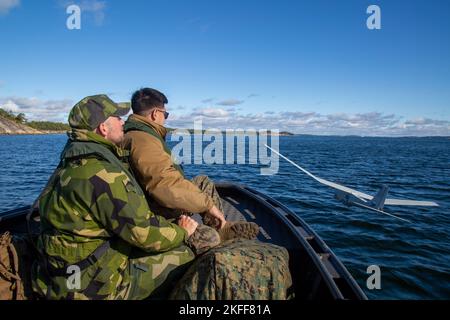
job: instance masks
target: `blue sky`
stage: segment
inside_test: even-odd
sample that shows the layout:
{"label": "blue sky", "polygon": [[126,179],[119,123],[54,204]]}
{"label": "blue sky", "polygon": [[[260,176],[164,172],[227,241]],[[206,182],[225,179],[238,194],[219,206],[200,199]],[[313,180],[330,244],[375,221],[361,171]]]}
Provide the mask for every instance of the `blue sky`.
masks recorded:
{"label": "blue sky", "polygon": [[[299,133],[382,135],[450,135],[450,1],[351,1],[294,1],[220,0],[212,1],[180,0],[84,0],[76,1],[54,0],[39,1],[25,0],[0,0],[0,106],[24,113],[31,119],[65,121],[71,106],[86,95],[108,92],[115,101],[127,101],[135,89],[146,86],[157,88],[168,95],[171,114],[170,126],[192,127],[194,117],[202,117],[205,126],[225,128],[262,128],[286,130]],[[68,30],[66,7],[73,3],[81,6],[81,30]],[[367,7],[376,3],[381,9],[381,30],[370,30],[366,27]]]}

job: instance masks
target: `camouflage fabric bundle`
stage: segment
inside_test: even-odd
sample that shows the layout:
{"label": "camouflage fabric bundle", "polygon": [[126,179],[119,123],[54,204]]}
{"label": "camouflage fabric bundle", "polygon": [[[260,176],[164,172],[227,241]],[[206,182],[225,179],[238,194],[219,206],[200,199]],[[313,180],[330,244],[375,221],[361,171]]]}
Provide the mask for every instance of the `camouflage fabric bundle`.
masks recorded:
{"label": "camouflage fabric bundle", "polygon": [[0,234],[0,300],[26,300],[32,297],[30,278],[29,272],[33,257],[25,239],[18,237],[14,237],[8,232]]}
{"label": "camouflage fabric bundle", "polygon": [[292,284],[288,261],[289,257],[286,249],[272,244],[263,243],[256,240],[245,240],[241,239],[228,241],[213,249],[197,259],[179,282],[170,295],[170,299],[181,300],[281,300],[287,299],[287,290]]}

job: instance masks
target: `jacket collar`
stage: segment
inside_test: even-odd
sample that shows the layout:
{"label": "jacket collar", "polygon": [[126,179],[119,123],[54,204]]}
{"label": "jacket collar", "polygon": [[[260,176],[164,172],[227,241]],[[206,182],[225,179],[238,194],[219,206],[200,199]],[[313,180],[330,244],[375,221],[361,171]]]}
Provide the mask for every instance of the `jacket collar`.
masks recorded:
{"label": "jacket collar", "polygon": [[133,114],[129,116],[128,121],[135,121],[143,124],[147,126],[148,126],[156,131],[156,133],[162,137],[164,140],[167,134],[167,130],[165,127],[158,124],[150,120],[149,120],[145,117],[135,114]]}
{"label": "jacket collar", "polygon": [[105,148],[109,151],[113,153],[116,157],[121,158],[128,156],[128,151],[122,149],[117,146],[108,140],[97,134],[91,131],[79,129],[72,129],[68,134],[69,140],[67,145],[61,156],[63,158],[68,158],[73,157],[80,156],[93,153],[99,150]]}

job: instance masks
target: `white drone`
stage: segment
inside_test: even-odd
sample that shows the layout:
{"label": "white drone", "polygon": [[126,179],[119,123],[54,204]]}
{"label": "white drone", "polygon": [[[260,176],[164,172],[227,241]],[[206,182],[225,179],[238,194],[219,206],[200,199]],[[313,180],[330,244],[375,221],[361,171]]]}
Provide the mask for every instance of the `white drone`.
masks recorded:
{"label": "white drone", "polygon": [[390,213],[383,211],[384,205],[414,206],[440,206],[436,203],[431,201],[424,201],[406,200],[386,198],[389,188],[388,186],[384,185],[382,186],[375,196],[368,195],[359,191],[331,182],[316,176],[298,165],[272,148],[267,145],[264,146],[302,171],[315,180],[325,185],[333,188],[337,190],[335,198],[348,206],[354,205],[381,213],[407,222],[411,222]]}

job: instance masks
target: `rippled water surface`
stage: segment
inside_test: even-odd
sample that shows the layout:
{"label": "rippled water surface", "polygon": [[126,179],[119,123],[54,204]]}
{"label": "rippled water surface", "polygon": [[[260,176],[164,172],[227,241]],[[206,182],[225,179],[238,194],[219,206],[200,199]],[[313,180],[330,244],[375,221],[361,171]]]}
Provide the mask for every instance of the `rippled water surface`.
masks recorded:
{"label": "rippled water surface", "polygon": [[[324,240],[349,270],[369,297],[375,299],[450,299],[450,138],[373,138],[296,136],[280,138],[280,152],[321,177],[367,193],[374,193],[383,184],[388,184],[391,189],[389,197],[436,201],[441,206],[436,208],[404,207],[390,207],[391,211],[412,222],[407,223],[382,215],[354,207],[348,208],[333,199],[333,190],[319,184],[280,158],[279,174],[271,176],[260,176],[261,165],[184,165],[187,175],[206,174],[216,180],[240,182],[263,192],[284,203],[308,223]],[[66,139],[66,135],[48,135],[44,136],[0,136],[0,212],[30,204],[38,194],[57,164]],[[381,290],[366,290],[367,269],[368,265],[378,265],[381,269]]]}

